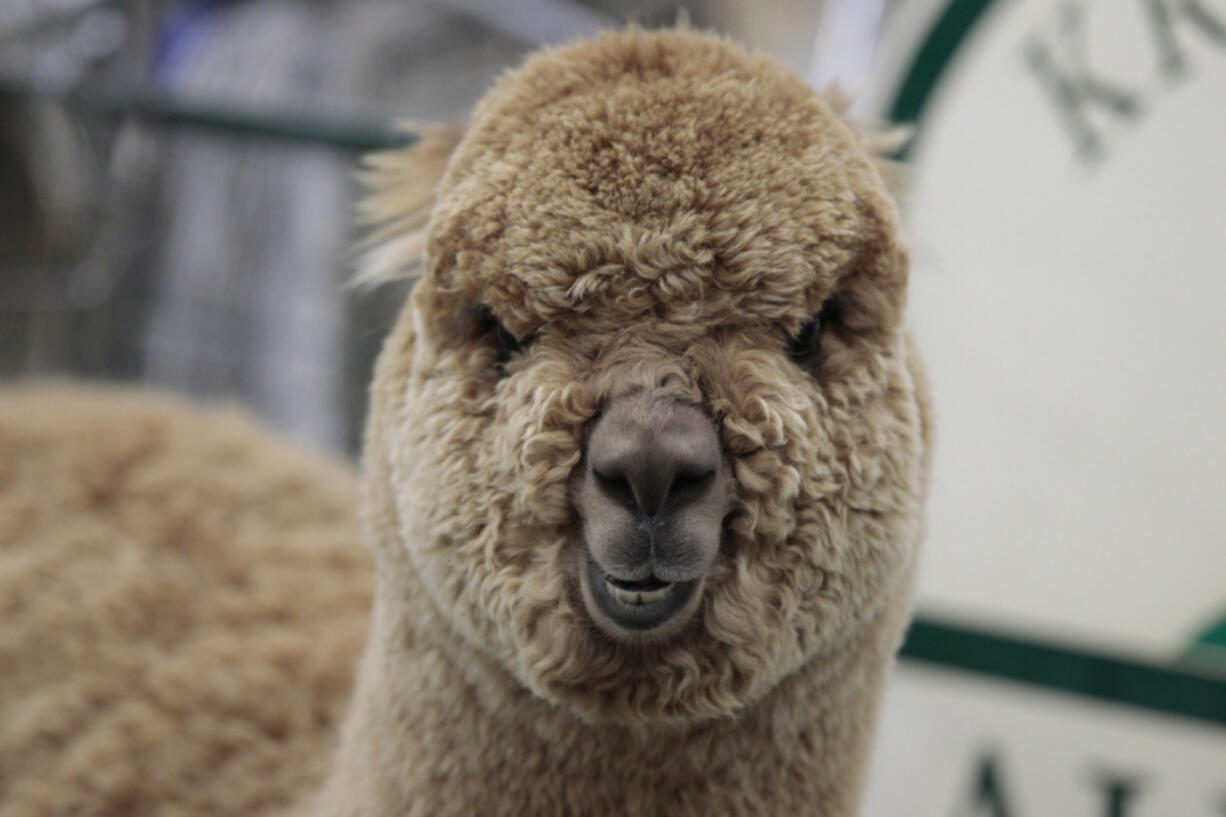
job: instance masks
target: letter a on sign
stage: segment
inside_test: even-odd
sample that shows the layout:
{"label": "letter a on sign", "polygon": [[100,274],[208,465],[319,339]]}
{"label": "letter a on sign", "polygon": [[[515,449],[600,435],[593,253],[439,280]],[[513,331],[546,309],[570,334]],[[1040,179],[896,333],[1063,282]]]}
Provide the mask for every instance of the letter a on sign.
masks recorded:
{"label": "letter a on sign", "polygon": [[1009,804],[1002,781],[998,759],[994,753],[986,753],[978,759],[972,784],[967,800],[953,812],[958,817],[1018,817],[1017,813]]}
{"label": "letter a on sign", "polygon": [[1105,817],[1128,817],[1131,813],[1129,806],[1140,789],[1140,785],[1136,780],[1114,776],[1107,774],[1102,774],[1095,779],[1102,792],[1104,808],[1101,814]]}

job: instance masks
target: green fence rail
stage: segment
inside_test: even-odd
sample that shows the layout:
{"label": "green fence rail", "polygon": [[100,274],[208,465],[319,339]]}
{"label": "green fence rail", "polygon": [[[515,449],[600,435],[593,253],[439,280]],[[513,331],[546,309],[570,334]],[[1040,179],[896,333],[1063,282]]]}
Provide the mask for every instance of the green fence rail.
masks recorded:
{"label": "green fence rail", "polygon": [[131,119],[156,125],[184,127],[205,132],[321,146],[340,151],[358,153],[409,146],[419,138],[411,129],[361,116],[322,115],[288,110],[278,110],[226,103],[179,99],[147,90],[97,88],[47,93],[20,81],[0,79],[0,94],[50,100],[74,109],[91,112],[119,119]]}

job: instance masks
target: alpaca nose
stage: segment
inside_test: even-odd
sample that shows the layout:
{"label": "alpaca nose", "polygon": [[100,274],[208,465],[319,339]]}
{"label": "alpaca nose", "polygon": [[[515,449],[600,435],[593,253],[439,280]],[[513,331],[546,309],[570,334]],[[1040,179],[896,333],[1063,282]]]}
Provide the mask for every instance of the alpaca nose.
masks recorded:
{"label": "alpaca nose", "polygon": [[685,416],[697,411],[688,407],[679,407],[655,416],[621,412],[600,424],[590,444],[589,462],[596,486],[606,497],[622,505],[648,520],[655,519],[668,504],[669,512],[696,500],[713,487],[719,463],[718,443],[706,419]]}
{"label": "alpaca nose", "polygon": [[589,435],[586,451],[587,465],[579,503],[588,550],[608,575],[627,580],[641,580],[652,576],[667,581],[692,580],[703,573],[715,557],[728,504],[728,481],[716,425],[700,407],[640,393],[611,402]]}

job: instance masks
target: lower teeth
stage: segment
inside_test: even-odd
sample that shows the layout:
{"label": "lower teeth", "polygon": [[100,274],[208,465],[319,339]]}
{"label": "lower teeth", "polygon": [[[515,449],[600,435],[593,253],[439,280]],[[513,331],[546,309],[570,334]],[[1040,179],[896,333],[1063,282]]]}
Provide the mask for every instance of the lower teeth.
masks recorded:
{"label": "lower teeth", "polygon": [[606,586],[611,594],[620,602],[629,606],[642,606],[656,602],[664,598],[671,592],[673,585],[667,584],[656,589],[641,591],[623,589],[606,581]]}

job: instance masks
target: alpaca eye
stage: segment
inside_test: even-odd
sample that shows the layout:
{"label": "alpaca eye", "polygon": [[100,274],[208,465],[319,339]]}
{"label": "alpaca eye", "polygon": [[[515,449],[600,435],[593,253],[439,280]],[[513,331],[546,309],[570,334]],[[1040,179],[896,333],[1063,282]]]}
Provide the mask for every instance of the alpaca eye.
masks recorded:
{"label": "alpaca eye", "polygon": [[800,366],[806,366],[814,360],[818,355],[820,344],[821,317],[820,312],[804,325],[794,339],[790,348],[790,358]]}
{"label": "alpaca eye", "polygon": [[822,337],[830,328],[840,324],[843,320],[849,304],[847,296],[837,293],[830,296],[822,306],[819,312],[815,315],[803,326],[794,339],[789,350],[791,359],[798,365],[804,367],[810,366],[820,355]]}
{"label": "alpaca eye", "polygon": [[482,334],[489,338],[497,353],[496,363],[501,367],[509,362],[512,357],[527,347],[532,340],[532,336],[522,339],[518,339],[509,331],[489,308],[485,307],[481,309],[480,320],[482,328]]}
{"label": "alpaca eye", "polygon": [[494,337],[500,353],[500,357],[508,358],[513,354],[519,351],[522,346],[521,342],[510,333],[501,322],[496,322],[494,329]]}

